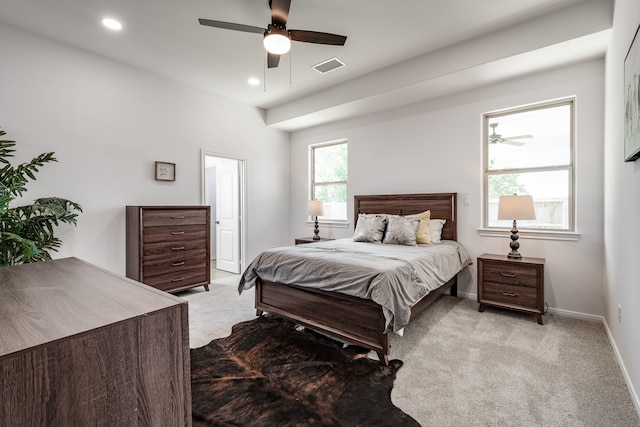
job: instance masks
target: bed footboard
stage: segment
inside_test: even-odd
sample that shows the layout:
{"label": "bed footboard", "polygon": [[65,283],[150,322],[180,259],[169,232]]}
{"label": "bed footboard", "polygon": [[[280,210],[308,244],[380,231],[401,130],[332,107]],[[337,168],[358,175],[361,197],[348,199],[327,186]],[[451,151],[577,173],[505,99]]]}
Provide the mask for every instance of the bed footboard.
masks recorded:
{"label": "bed footboard", "polygon": [[[381,362],[387,365],[390,352],[389,334],[385,333],[385,320],[381,306],[372,301],[343,294],[292,285],[281,284],[258,279],[255,289],[255,305],[258,316],[265,312],[281,317],[335,337],[349,343],[357,345],[376,352]],[[412,308],[411,319],[416,316],[448,289],[452,287],[452,295],[455,295],[456,276],[448,282],[430,293]]]}

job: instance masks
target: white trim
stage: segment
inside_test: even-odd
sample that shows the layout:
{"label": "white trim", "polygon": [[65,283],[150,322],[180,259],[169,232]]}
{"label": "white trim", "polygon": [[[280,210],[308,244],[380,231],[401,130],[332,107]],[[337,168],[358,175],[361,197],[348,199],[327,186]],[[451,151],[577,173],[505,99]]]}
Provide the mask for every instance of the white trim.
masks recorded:
{"label": "white trim", "polygon": [[[578,241],[582,238],[580,233],[565,231],[541,230],[519,230],[518,235],[520,238],[536,240]],[[479,236],[492,237],[508,238],[511,234],[510,230],[505,229],[485,228],[477,228]]]}
{"label": "white trim", "polygon": [[[349,228],[350,224],[348,221],[338,221],[340,220],[333,221],[327,220],[329,221],[322,221],[318,220],[318,225],[321,226],[331,228]],[[307,220],[307,226],[314,227],[315,225],[315,221],[311,221]]]}
{"label": "white trim", "polygon": [[623,376],[631,397],[638,416],[640,419],[640,398],[637,391],[634,389],[633,384],[630,377],[616,344],[614,340],[606,319],[603,318],[602,321],[606,332],[613,350],[615,357],[622,372]]}

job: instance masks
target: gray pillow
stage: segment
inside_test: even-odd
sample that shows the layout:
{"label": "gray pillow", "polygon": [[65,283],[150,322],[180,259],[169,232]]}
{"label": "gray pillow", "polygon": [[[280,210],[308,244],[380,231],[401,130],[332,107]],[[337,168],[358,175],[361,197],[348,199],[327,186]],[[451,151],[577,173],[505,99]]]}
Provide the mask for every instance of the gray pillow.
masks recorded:
{"label": "gray pillow", "polygon": [[386,232],[382,243],[389,244],[409,245],[413,246],[416,245],[416,236],[418,228],[420,222],[420,218],[410,218],[394,215],[388,215],[387,217],[388,223]]}
{"label": "gray pillow", "polygon": [[386,217],[378,216],[369,218],[366,214],[359,214],[353,238],[354,241],[359,242],[367,242],[380,243],[384,235],[387,221]]}

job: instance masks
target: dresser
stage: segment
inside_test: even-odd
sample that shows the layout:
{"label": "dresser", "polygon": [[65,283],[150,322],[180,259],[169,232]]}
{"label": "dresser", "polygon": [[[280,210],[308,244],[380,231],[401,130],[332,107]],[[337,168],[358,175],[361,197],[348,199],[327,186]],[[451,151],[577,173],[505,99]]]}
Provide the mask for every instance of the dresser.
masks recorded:
{"label": "dresser", "polygon": [[479,311],[483,312],[486,305],[519,311],[534,314],[539,324],[543,324],[542,319],[544,312],[544,259],[524,257],[520,259],[512,259],[504,255],[484,254],[477,258],[478,273],[477,278],[478,287],[477,292],[478,303],[480,304]]}
{"label": "dresser", "polygon": [[190,358],[187,301],[99,268],[76,258],[64,259],[0,268],[0,390],[0,426],[191,426]]}
{"label": "dresser", "polygon": [[175,292],[203,285],[207,291],[210,279],[210,206],[126,206],[126,275],[130,278],[167,292]]}

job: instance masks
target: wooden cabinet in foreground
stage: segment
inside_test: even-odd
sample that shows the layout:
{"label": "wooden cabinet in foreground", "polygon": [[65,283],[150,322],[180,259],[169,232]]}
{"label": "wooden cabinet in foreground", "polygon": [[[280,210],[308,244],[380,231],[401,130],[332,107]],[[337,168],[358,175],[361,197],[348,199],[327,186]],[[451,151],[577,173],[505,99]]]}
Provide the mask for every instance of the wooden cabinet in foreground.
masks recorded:
{"label": "wooden cabinet in foreground", "polygon": [[203,285],[207,291],[210,279],[210,206],[126,206],[126,276],[167,292],[175,292]]}
{"label": "wooden cabinet in foreground", "polygon": [[98,268],[74,257],[51,261],[0,268],[0,426],[188,426],[192,425],[191,414],[190,363],[187,301]]}

